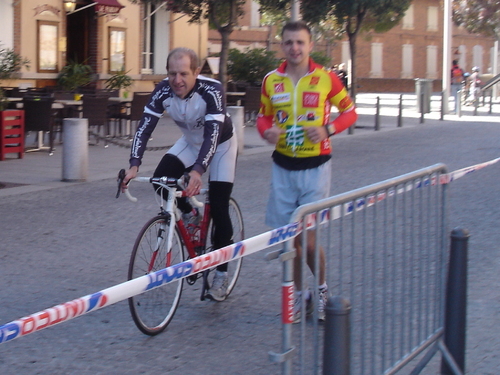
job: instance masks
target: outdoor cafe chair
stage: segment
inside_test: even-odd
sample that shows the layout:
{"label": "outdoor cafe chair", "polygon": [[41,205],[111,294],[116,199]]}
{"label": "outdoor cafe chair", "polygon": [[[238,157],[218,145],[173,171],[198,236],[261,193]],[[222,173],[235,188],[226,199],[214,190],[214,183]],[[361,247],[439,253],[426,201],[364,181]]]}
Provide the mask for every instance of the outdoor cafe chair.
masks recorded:
{"label": "outdoor cafe chair", "polygon": [[[23,99],[23,106],[25,122],[25,132],[34,131],[38,132],[37,138],[39,146],[33,149],[29,149],[26,151],[38,151],[44,149],[48,149],[51,156],[54,150],[54,139],[55,135],[54,118],[54,111],[52,107],[54,100],[54,98],[50,96],[33,96],[25,95]],[[48,131],[49,139],[49,147],[43,147],[44,133]]]}

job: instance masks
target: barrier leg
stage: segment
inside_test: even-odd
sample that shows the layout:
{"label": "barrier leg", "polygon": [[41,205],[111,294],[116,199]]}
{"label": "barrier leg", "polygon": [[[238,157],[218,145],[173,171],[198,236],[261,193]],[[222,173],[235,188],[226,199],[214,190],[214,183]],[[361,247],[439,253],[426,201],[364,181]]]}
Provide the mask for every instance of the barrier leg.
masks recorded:
{"label": "barrier leg", "polygon": [[[467,294],[467,272],[468,250],[468,242],[469,234],[467,230],[457,228],[452,231],[451,235],[450,258],[446,291],[445,320],[445,335],[444,340],[447,348],[462,372],[464,372],[465,366],[466,320]],[[441,366],[441,374],[445,375],[454,374],[447,361],[443,360]]]}
{"label": "barrier leg", "polygon": [[323,375],[350,375],[350,319],[351,307],[349,301],[338,296],[333,296],[328,299],[325,310],[326,316],[325,323],[324,342],[323,365]]}

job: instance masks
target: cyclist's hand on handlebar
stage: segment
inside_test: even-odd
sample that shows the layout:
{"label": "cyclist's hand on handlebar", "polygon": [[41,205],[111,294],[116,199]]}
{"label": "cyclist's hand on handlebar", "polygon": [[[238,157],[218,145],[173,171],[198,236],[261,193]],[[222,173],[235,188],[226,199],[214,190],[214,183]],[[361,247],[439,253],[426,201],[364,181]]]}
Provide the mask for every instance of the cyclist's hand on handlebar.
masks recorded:
{"label": "cyclist's hand on handlebar", "polygon": [[191,197],[200,193],[200,190],[202,186],[202,181],[200,173],[196,171],[192,170],[189,174],[189,181],[187,187],[185,188],[185,192],[186,196]]}
{"label": "cyclist's hand on handlebar", "polygon": [[126,173],[122,183],[121,189],[122,193],[124,193],[130,180],[136,177],[138,172],[138,167],[136,166],[132,166]]}

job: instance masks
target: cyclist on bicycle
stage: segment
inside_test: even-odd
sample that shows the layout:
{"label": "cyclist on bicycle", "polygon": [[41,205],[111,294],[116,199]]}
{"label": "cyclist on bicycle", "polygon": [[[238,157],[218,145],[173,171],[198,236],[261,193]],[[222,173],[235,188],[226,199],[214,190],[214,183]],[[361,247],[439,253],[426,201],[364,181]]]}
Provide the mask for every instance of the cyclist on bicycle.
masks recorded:
{"label": "cyclist on bicycle", "polygon": [[[147,105],[134,137],[131,149],[130,167],[125,176],[122,190],[126,188],[128,181],[136,177],[148,141],[164,111],[168,113],[182,131],[183,135],[163,157],[154,173],[154,177],[166,176],[179,178],[185,173],[189,173],[189,181],[185,191],[188,197],[199,194],[202,184],[202,176],[211,165],[209,176],[209,199],[211,203],[211,213],[214,224],[213,247],[217,249],[231,244],[233,233],[228,208],[234,181],[237,150],[237,141],[231,120],[226,111],[222,86],[220,82],[200,75],[200,66],[198,56],[193,50],[181,47],[170,51],[167,60],[167,77],[156,86]],[[226,298],[227,280],[227,263],[217,267],[212,285],[206,296],[217,301],[222,301]],[[188,220],[199,219],[199,215],[186,200],[180,199],[177,205],[183,213],[183,218]]]}

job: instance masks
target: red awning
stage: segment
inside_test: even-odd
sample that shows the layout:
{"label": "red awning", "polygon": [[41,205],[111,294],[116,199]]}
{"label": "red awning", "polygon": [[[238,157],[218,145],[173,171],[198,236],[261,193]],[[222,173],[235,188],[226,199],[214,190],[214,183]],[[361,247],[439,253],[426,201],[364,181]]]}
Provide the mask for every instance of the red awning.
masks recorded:
{"label": "red awning", "polygon": [[94,0],[94,3],[96,3],[96,10],[98,13],[105,14],[117,14],[124,6],[120,4],[117,0]]}

